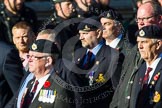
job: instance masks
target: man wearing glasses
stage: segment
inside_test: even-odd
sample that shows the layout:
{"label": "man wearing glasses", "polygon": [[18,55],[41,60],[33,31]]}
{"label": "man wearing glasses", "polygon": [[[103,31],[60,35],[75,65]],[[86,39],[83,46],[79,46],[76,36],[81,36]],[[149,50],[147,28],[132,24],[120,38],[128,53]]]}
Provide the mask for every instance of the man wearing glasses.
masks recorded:
{"label": "man wearing glasses", "polygon": [[55,70],[53,66],[55,62],[55,55],[54,57],[55,51],[55,44],[51,41],[43,39],[38,39],[40,40],[36,40],[32,45],[30,49],[28,57],[29,59],[29,70],[31,73],[26,77],[22,83],[19,91],[18,96],[17,102],[15,102],[15,108],[43,108],[41,107],[48,108],[65,108],[65,106],[69,107],[68,106],[65,102],[64,104],[65,101],[60,100],[57,98],[63,95],[66,97],[64,94],[65,92],[61,91],[64,90],[54,82],[56,75],[57,77]]}
{"label": "man wearing glasses", "polygon": [[158,25],[162,27],[161,20],[161,15],[160,11],[161,13],[161,8],[157,8],[160,6],[158,5],[160,4],[156,3],[149,1],[150,2],[145,2],[144,4],[140,6],[137,12],[137,16],[136,21],[138,25],[138,27],[139,29],[145,26],[153,24]]}
{"label": "man wearing glasses", "polygon": [[[142,64],[144,62],[141,58],[140,54],[137,48],[137,45],[135,45],[135,46],[130,52],[130,53],[125,60],[124,63],[122,71],[122,75],[121,75],[119,84],[114,94],[113,99],[111,103],[110,108],[133,108],[131,107],[130,106],[135,103],[134,102],[130,102],[132,98],[134,98],[131,94],[132,90],[132,86],[136,75],[139,68]],[[161,10],[161,6],[157,3],[155,3],[150,1],[143,4],[138,8],[137,15],[137,24],[139,29],[140,29],[145,26],[152,25],[157,25],[161,27],[162,27],[161,22],[161,15],[162,11]]]}

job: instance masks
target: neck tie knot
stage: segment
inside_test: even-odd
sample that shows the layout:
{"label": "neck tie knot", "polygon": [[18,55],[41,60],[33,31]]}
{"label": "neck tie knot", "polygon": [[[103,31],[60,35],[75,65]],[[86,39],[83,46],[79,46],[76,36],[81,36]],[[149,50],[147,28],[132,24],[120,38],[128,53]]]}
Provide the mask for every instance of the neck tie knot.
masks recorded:
{"label": "neck tie knot", "polygon": [[93,55],[94,54],[90,51],[89,50],[85,57],[85,60],[83,66],[84,69],[88,69],[91,63],[91,60]]}
{"label": "neck tie knot", "polygon": [[152,68],[150,67],[147,68],[147,73],[150,73],[152,70]]}
{"label": "neck tie knot", "polygon": [[151,66],[150,68],[149,66],[146,71],[146,73],[143,79],[143,84],[147,84],[147,83],[149,79],[149,74],[152,70]]}
{"label": "neck tie knot", "polygon": [[35,93],[38,85],[39,84],[38,80],[36,80],[34,86],[33,91],[32,89],[32,93]]}

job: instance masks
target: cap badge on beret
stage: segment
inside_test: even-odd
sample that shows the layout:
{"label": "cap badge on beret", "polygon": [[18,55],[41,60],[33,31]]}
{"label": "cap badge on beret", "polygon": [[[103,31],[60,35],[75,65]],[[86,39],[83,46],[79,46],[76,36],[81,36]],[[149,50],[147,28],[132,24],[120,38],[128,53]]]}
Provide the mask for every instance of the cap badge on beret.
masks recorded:
{"label": "cap badge on beret", "polygon": [[37,46],[34,42],[32,45],[32,50],[36,50],[37,48]]}
{"label": "cap badge on beret", "polygon": [[145,33],[142,29],[139,33],[140,36],[144,36],[145,34]]}
{"label": "cap badge on beret", "polygon": [[110,13],[107,13],[107,16],[108,18],[111,17]]}
{"label": "cap badge on beret", "polygon": [[89,25],[85,25],[84,29],[82,30],[89,30],[91,29],[87,26]]}

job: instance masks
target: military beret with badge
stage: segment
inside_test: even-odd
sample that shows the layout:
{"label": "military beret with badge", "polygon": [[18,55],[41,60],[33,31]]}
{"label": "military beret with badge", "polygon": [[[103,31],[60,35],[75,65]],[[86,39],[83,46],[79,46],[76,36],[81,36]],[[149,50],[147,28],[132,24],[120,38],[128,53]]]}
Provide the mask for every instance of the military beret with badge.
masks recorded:
{"label": "military beret with badge", "polygon": [[138,30],[135,34],[135,36],[147,38],[156,39],[162,39],[162,28],[158,27],[160,26],[154,25],[148,25],[150,26],[146,26]]}
{"label": "military beret with badge", "polygon": [[85,19],[79,24],[77,29],[79,30],[86,31],[93,31],[101,28],[102,26],[99,20],[99,18],[100,17],[94,16],[90,17]]}
{"label": "military beret with badge", "polygon": [[107,11],[104,11],[104,12],[100,14],[99,18],[102,19],[100,18],[105,18],[119,21],[123,20],[123,18],[121,17],[119,13],[117,13],[117,11],[111,9]]}
{"label": "military beret with badge", "polygon": [[52,3],[57,3],[66,2],[70,1],[68,2],[72,2],[72,0],[51,0]]}
{"label": "military beret with badge", "polygon": [[53,42],[48,40],[42,39],[38,39],[40,40],[37,40],[31,45],[30,50],[31,51],[39,52],[44,53],[54,54],[58,54],[59,52],[59,51],[56,44]]}

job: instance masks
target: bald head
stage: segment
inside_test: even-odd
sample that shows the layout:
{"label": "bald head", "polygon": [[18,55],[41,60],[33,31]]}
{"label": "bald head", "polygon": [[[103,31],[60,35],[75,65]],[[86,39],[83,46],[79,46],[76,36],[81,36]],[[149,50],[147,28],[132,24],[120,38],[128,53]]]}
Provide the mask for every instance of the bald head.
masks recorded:
{"label": "bald head", "polygon": [[137,21],[138,27],[139,29],[145,26],[151,25],[153,24],[161,26],[161,6],[157,3],[151,2],[147,2],[143,4],[138,8],[137,15]]}

